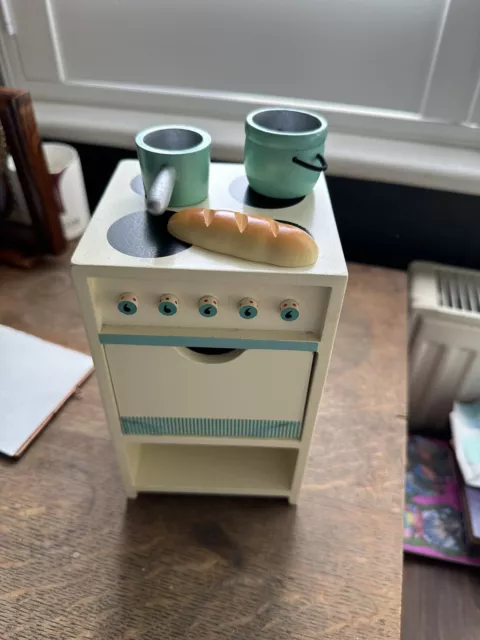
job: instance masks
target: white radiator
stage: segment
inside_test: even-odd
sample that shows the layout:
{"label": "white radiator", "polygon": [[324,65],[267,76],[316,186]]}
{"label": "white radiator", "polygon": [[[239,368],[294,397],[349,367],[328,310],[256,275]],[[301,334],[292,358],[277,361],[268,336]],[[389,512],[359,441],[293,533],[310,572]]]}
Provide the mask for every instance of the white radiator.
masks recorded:
{"label": "white radiator", "polygon": [[467,402],[480,399],[480,272],[424,262],[413,262],[409,269],[409,428],[414,429],[443,429],[448,423],[448,417],[455,400]]}

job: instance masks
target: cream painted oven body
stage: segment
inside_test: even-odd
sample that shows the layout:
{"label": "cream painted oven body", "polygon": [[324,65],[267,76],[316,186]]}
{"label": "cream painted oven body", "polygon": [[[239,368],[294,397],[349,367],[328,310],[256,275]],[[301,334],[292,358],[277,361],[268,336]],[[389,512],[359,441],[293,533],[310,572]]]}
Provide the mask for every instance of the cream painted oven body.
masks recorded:
{"label": "cream painted oven body", "polygon": [[212,164],[209,197],[204,206],[235,210],[299,224],[313,235],[319,245],[320,255],[316,264],[309,268],[287,269],[239,260],[169,241],[165,228],[166,220],[152,220],[144,211],[137,161],[124,161],[119,165],[72,260],[74,278],[95,363],[99,385],[127,494],[132,498],[140,491],[212,493],[285,497],[295,503],[301,485],[347,280],[346,268],[324,179],[320,180],[313,194],[295,202],[272,201],[250,193],[241,165]]}

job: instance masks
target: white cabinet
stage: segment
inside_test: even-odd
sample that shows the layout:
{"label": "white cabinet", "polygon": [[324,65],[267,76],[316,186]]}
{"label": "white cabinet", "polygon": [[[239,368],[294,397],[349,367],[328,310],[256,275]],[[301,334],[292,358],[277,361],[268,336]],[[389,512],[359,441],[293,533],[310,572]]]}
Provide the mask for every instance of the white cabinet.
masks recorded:
{"label": "white cabinet", "polygon": [[[139,170],[137,161],[121,162],[72,259],[74,280],[79,294],[101,394],[125,489],[131,498],[141,491],[161,491],[286,497],[292,503],[296,502],[304,473],[347,280],[347,271],[324,178],[318,181],[314,193],[268,215],[304,225],[319,244],[319,259],[311,267],[293,269],[235,259],[191,246],[174,255],[150,259],[123,253],[110,244],[108,231],[117,221],[136,213],[143,202],[129,187]],[[230,186],[245,175],[241,165],[211,163],[209,202],[213,209],[231,209]],[[166,292],[174,293],[179,302],[177,314],[165,324],[157,306]],[[138,309],[127,326],[116,306],[122,293],[130,292]],[[220,324],[199,315],[198,300],[209,296],[216,298]],[[259,304],[259,316],[249,322],[239,316],[239,303],[246,295]],[[301,312],[297,322],[286,322],[280,318],[281,302],[293,298]]]}

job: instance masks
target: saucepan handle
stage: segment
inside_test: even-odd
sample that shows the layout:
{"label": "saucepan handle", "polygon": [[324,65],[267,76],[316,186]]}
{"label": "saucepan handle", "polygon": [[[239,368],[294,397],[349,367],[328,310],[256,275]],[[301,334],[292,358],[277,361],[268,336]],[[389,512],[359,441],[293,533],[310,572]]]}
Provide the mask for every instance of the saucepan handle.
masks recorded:
{"label": "saucepan handle", "polygon": [[318,153],[316,155],[316,159],[320,161],[320,166],[314,165],[307,162],[301,159],[296,156],[292,158],[292,162],[302,167],[310,170],[320,172],[325,171],[329,168],[327,162],[322,154]]}
{"label": "saucepan handle", "polygon": [[174,167],[166,165],[161,168],[154,181],[146,197],[146,208],[149,213],[153,215],[161,215],[167,210],[171,198],[175,183],[176,175],[176,171]]}

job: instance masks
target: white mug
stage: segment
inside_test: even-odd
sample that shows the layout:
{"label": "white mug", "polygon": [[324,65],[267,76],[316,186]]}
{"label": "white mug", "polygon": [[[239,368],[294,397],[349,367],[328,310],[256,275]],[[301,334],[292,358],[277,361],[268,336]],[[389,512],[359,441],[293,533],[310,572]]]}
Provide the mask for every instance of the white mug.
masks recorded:
{"label": "white mug", "polygon": [[[64,235],[67,240],[76,239],[82,235],[90,220],[90,214],[79,155],[73,146],[62,143],[44,143],[42,147],[56,196],[59,201],[61,223]],[[30,224],[30,218],[28,214],[28,210],[17,174],[13,158],[9,156],[7,160],[8,176],[9,183],[12,190],[15,202],[14,209],[8,219],[24,224]]]}

